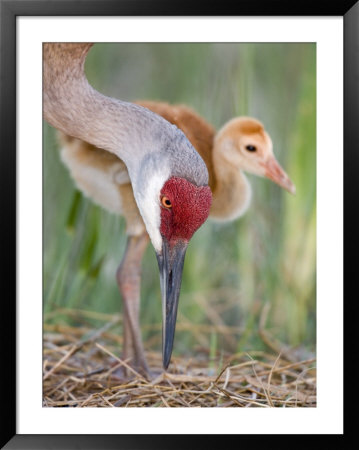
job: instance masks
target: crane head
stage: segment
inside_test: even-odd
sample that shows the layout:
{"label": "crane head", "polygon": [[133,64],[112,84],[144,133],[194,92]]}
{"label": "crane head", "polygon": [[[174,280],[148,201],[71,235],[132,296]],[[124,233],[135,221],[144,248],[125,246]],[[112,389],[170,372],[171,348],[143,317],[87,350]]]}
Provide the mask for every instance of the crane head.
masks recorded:
{"label": "crane head", "polygon": [[160,272],[160,278],[162,294],[163,322],[163,362],[164,368],[168,367],[172,351],[181,281],[185,254],[188,243],[194,233],[204,222],[208,217],[211,204],[212,196],[209,186],[196,186],[183,178],[177,177],[172,177],[163,186],[160,193],[160,231],[162,239],[162,249],[156,253]]}
{"label": "crane head", "polygon": [[276,159],[273,153],[273,147],[271,139],[269,135],[265,130],[261,122],[253,118],[247,117],[238,117],[227,123],[218,134],[217,139],[221,139],[221,156],[230,163],[245,171],[261,176],[265,176],[289,192],[295,194],[295,186]]}
{"label": "crane head", "polygon": [[198,186],[184,178],[171,174],[167,176],[168,172],[164,166],[162,171],[158,169],[159,165],[155,164],[156,172],[150,171],[151,175],[146,180],[145,189],[137,188],[137,203],[156,253],[160,274],[160,281],[162,297],[162,314],[163,318],[162,339],[162,345],[163,365],[165,369],[168,367],[172,352],[183,267],[185,255],[189,241],[197,229],[204,223],[208,216],[212,200],[211,190],[208,185]]}

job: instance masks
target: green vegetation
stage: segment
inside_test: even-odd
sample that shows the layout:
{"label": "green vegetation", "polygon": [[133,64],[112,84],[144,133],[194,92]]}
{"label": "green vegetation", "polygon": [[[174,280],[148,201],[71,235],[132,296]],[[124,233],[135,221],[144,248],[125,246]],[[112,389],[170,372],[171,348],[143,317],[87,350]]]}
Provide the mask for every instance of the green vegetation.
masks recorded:
{"label": "green vegetation", "polygon": [[[218,128],[235,115],[250,115],[262,121],[272,138],[276,156],[296,185],[297,195],[292,196],[268,180],[248,175],[253,191],[251,207],[244,217],[233,223],[221,225],[207,221],[192,239],[186,257],[179,309],[174,354],[187,353],[195,356],[197,345],[210,349],[210,355],[223,348],[235,351],[261,350],[264,345],[258,334],[259,320],[265,304],[271,304],[266,327],[277,339],[291,346],[301,346],[313,351],[315,347],[316,323],[316,50],[314,44],[98,44],[90,52],[85,69],[91,84],[105,94],[126,100],[149,99],[188,104]],[[44,302],[45,320],[60,323],[70,319],[59,310],[67,308],[118,314],[122,306],[115,279],[115,272],[125,247],[125,225],[123,219],[110,214],[94,205],[75,189],[66,169],[60,161],[56,136],[52,128],[44,123]],[[161,303],[157,263],[153,249],[149,245],[143,264],[141,321],[145,338],[152,348],[160,348]],[[227,334],[219,331],[219,325],[231,326],[233,331]],[[91,326],[100,326],[101,322],[92,319]],[[75,315],[72,325],[78,322]],[[206,327],[215,324],[217,328]]]}

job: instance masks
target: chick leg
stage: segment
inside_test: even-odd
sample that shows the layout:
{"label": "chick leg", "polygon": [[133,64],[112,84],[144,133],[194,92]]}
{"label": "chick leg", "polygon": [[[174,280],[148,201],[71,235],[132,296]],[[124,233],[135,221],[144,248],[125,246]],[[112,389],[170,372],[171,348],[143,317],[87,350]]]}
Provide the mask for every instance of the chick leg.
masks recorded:
{"label": "chick leg", "polygon": [[124,256],[118,269],[116,275],[118,285],[123,301],[124,321],[123,319],[124,334],[123,357],[126,361],[130,357],[129,364],[141,372],[146,374],[149,372],[146,360],[144,354],[139,321],[140,297],[141,265],[143,256],[148,244],[149,240],[147,233],[144,233],[138,236],[128,236],[127,245]]}

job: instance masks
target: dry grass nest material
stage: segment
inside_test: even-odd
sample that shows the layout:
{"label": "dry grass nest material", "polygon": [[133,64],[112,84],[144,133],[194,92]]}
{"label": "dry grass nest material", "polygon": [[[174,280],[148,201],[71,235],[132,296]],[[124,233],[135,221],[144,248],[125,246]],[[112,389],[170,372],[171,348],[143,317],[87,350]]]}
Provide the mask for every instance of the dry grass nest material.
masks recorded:
{"label": "dry grass nest material", "polygon": [[[149,365],[154,374],[148,380],[130,367],[128,362],[120,360],[121,348],[121,337],[109,331],[114,322],[107,324],[99,330],[93,330],[86,328],[44,324],[43,374],[43,405],[47,407],[301,407],[316,407],[316,378],[315,359],[299,360],[295,353],[287,349],[275,352],[277,344],[272,342],[267,334],[263,334],[263,338],[272,349],[268,352],[256,351],[231,355],[222,355],[210,359],[208,350],[200,349],[194,358],[174,356],[167,372],[163,372],[161,354],[157,352],[146,352]],[[126,367],[130,374],[126,379],[115,378],[112,373],[121,367]]]}

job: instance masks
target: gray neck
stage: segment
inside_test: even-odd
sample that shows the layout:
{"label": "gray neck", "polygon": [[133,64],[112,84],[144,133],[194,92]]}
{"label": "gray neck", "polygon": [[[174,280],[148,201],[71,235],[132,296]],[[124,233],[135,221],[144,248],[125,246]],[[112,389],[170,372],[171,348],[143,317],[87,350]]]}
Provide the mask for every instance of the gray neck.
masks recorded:
{"label": "gray neck", "polygon": [[84,63],[91,44],[44,44],[44,93],[43,97],[44,117],[51,125],[67,134],[83,140],[113,153],[125,162],[133,183],[141,174],[141,169],[149,160],[148,156],[156,153],[156,160],[167,166],[172,176],[181,176],[198,185],[208,184],[208,177],[207,170],[203,161],[180,130],[156,114],[141,106],[107,97],[94,90],[89,84],[84,73]]}

